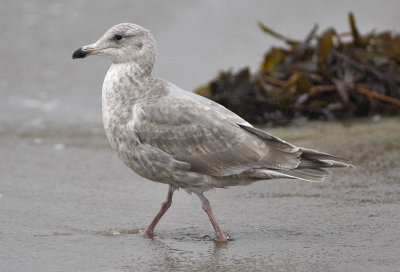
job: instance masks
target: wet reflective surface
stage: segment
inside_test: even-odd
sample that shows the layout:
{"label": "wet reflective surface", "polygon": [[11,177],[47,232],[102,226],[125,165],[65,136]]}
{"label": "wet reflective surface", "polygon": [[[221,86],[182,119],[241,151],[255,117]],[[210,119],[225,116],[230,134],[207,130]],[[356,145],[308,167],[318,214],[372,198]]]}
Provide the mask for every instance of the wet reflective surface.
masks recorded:
{"label": "wet reflective surface", "polygon": [[[397,271],[400,264],[400,213],[400,156],[399,119],[366,120],[347,123],[313,123],[287,129],[274,129],[269,131],[293,143],[351,158],[359,168],[334,174],[325,184],[283,180],[260,182],[247,186],[206,192],[221,227],[235,239],[225,244],[214,243],[212,227],[197,198],[180,191],[175,194],[172,206],[158,226],[154,237],[143,237],[137,232],[151,222],[167,193],[167,186],[143,180],[123,165],[113,153],[104,136],[101,122],[100,89],[109,62],[100,58],[71,61],[72,52],[82,45],[93,42],[111,26],[124,21],[136,22],[151,28],[159,43],[159,55],[155,73],[187,89],[192,89],[214,76],[219,69],[251,65],[255,68],[270,41],[256,28],[256,21],[260,19],[270,26],[295,38],[304,36],[314,22],[321,22],[321,29],[332,23],[339,29],[347,29],[346,15],[349,8],[355,12],[361,29],[387,29],[398,25],[399,1],[387,1],[381,8],[382,16],[374,16],[376,12],[367,8],[376,2],[347,1],[346,6],[316,1],[299,1],[279,6],[263,1],[233,5],[223,2],[208,1],[208,6],[202,4],[183,4],[179,1],[167,6],[151,1],[98,1],[96,5],[88,1],[39,1],[0,2],[0,22],[4,27],[0,34],[0,96],[0,271],[269,271]],[[314,17],[309,15],[310,5],[322,12]],[[228,5],[231,10],[223,12]]]}
{"label": "wet reflective surface", "polygon": [[222,228],[235,239],[225,244],[214,243],[212,228],[197,198],[180,191],[175,194],[172,206],[158,226],[154,237],[144,237],[138,234],[139,229],[146,227],[158,210],[167,193],[167,186],[143,180],[124,166],[112,152],[102,133],[81,128],[14,131],[10,129],[0,134],[1,152],[0,170],[2,174],[0,208],[1,266],[7,271],[149,271],[154,270],[171,271],[204,270],[211,271],[247,269],[265,271],[299,270],[316,271],[326,270],[383,271],[395,271],[399,266],[400,242],[400,216],[399,147],[400,119],[383,119],[377,122],[362,120],[361,124],[311,123],[288,129],[273,129],[269,131],[294,143],[313,148],[317,148],[351,158],[358,169],[337,172],[324,183],[314,183],[284,180],[260,182],[244,187],[215,190],[206,193]]}

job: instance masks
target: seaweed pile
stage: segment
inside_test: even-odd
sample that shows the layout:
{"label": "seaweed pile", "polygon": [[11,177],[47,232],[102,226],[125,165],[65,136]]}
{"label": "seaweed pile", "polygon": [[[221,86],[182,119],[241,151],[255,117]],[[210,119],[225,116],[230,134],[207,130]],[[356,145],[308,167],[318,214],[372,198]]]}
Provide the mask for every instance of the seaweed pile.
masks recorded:
{"label": "seaweed pile", "polygon": [[259,70],[252,75],[247,67],[235,73],[229,71],[220,73],[218,77],[207,85],[197,89],[196,93],[203,95],[223,105],[253,123],[273,126],[290,124],[295,120],[334,120],[355,117],[363,117],[377,114],[384,115],[394,115],[400,113],[400,36],[387,31],[377,33],[373,31],[362,36],[357,29],[353,14],[349,13],[350,33],[338,33],[331,27],[318,36],[316,24],[305,39],[300,41],[287,38],[275,32],[261,23],[258,24],[264,32],[286,43],[287,48],[275,47],[271,48],[266,54]]}

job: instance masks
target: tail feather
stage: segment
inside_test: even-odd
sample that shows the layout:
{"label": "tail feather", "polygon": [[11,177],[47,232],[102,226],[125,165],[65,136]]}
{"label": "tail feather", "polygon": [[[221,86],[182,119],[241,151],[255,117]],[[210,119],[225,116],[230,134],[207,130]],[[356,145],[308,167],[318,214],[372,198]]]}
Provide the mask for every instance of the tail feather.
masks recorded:
{"label": "tail feather", "polygon": [[[326,169],[341,168],[354,168],[350,161],[344,158],[313,150],[295,146],[276,137],[256,128],[244,125],[240,125],[242,128],[264,140],[267,145],[271,148],[270,153],[277,153],[272,157],[276,160],[284,158],[283,162],[277,160],[277,165],[284,165],[287,167],[275,168],[250,169],[245,171],[245,175],[249,175],[252,179],[294,178],[292,179],[300,179],[313,182],[322,182],[331,173]],[[288,162],[291,162],[290,166]]]}
{"label": "tail feather", "polygon": [[276,178],[286,178],[299,179],[308,181],[313,182],[320,182],[324,181],[331,172],[325,169],[342,168],[353,168],[354,166],[347,159],[335,156],[325,153],[313,150],[305,149],[301,148],[300,162],[296,168],[290,169],[256,169],[252,173],[255,178],[267,179]]}
{"label": "tail feather", "polygon": [[282,170],[277,171],[286,174],[291,178],[300,179],[313,182],[321,182],[325,180],[326,178],[330,173],[329,171],[322,169],[317,168],[315,169],[302,169]]}
{"label": "tail feather", "polygon": [[353,168],[354,166],[347,159],[335,156],[325,153],[314,150],[307,149],[301,148],[302,153],[300,157],[300,162],[297,168],[288,170],[278,170],[278,172],[288,175],[293,178],[301,179],[314,182],[320,182],[325,180],[327,176],[331,173],[324,168],[332,169],[330,168]]}
{"label": "tail feather", "polygon": [[269,179],[282,178],[299,179],[312,182],[320,182],[324,181],[329,172],[323,169],[303,169],[281,170],[259,169],[257,169],[250,172],[252,178],[259,179]]}

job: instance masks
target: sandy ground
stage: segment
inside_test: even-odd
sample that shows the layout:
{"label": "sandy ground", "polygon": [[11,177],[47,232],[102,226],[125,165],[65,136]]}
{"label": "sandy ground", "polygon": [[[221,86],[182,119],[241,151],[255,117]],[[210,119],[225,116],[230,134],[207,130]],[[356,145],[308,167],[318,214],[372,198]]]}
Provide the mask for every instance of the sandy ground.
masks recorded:
{"label": "sandy ground", "polygon": [[283,180],[259,182],[249,186],[215,190],[207,193],[220,224],[234,239],[226,244],[214,243],[212,228],[196,197],[181,191],[175,194],[172,207],[160,223],[153,238],[143,237],[136,232],[147,225],[158,210],[167,192],[167,186],[143,180],[123,165],[113,153],[101,130],[89,130],[83,127],[50,127],[36,130],[4,126],[0,134],[0,170],[2,174],[0,192],[0,271],[258,271],[397,271],[400,264],[400,163],[400,118],[385,118],[378,121],[364,120],[342,123],[306,123],[298,127],[267,130],[272,133],[296,144],[329,152],[350,158],[357,166],[356,170],[338,171],[323,183]]}

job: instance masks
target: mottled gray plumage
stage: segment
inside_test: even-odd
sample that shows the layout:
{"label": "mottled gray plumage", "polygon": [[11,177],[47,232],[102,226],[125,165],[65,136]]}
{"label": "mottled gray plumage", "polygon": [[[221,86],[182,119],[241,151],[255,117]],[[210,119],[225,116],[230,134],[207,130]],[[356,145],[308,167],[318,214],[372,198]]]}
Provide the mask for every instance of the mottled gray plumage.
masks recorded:
{"label": "mottled gray plumage", "polygon": [[170,83],[151,76],[151,71],[155,61],[156,47],[154,39],[148,30],[133,24],[119,24],[107,31],[102,38],[94,44],[82,47],[74,53],[74,58],[80,58],[90,54],[102,55],[113,61],[104,81],[102,95],[103,119],[106,133],[112,147],[125,164],[141,176],[154,181],[169,184],[172,192],[178,187],[201,195],[206,190],[228,186],[249,184],[255,181],[276,178],[291,178],[312,181],[323,181],[328,173],[324,168],[339,167],[351,167],[350,163],[345,159],[323,153],[294,146],[263,131],[257,129],[234,113],[214,102],[198,95],[185,91]]}

